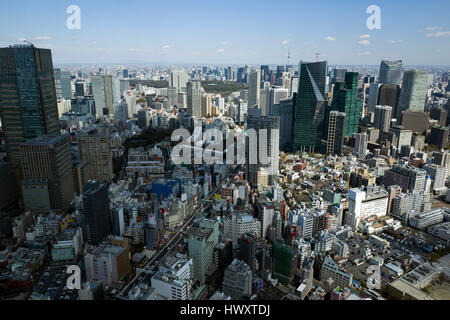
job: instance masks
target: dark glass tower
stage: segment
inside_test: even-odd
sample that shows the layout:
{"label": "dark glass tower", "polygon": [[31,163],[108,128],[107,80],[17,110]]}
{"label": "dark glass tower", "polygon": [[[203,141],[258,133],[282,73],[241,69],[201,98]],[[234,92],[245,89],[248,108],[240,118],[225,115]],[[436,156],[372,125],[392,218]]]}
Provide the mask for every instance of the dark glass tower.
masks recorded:
{"label": "dark glass tower", "polygon": [[307,146],[311,150],[320,148],[323,129],[324,114],[326,103],[326,85],[327,61],[313,63],[301,62],[299,68],[299,84],[295,114],[295,125],[293,151],[301,150],[305,151]]}
{"label": "dark glass tower", "polygon": [[51,51],[47,49],[38,49],[31,45],[17,45],[7,48],[0,48],[0,115],[6,139],[7,156],[9,161],[20,169],[20,159],[19,146],[26,141],[42,135],[59,135],[59,123],[54,75]]}
{"label": "dark glass tower", "polygon": [[111,230],[111,222],[109,209],[108,186],[106,183],[102,183],[98,181],[89,181],[85,186],[83,192],[83,208],[81,216],[81,224],[83,232],[83,238],[90,244],[99,244],[108,234]]}

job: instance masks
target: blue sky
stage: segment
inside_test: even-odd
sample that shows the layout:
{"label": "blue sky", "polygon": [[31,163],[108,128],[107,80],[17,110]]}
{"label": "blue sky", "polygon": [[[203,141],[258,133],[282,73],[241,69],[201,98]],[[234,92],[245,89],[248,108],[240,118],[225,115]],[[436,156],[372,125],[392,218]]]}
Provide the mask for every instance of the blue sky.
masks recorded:
{"label": "blue sky", "polygon": [[[446,0],[394,0],[383,1],[371,0],[320,0],[312,1],[296,0],[260,1],[250,0],[192,0],[188,1],[116,0],[47,0],[35,1],[16,0],[3,3],[0,12],[0,47],[20,42],[19,39],[26,39],[38,46],[52,49],[54,63],[129,63],[268,64],[287,64],[288,47],[291,51],[291,63],[296,63],[300,60],[314,60],[317,52],[331,64],[378,64],[381,59],[403,59],[405,64],[421,64],[450,65],[450,1]],[[70,30],[66,28],[67,13],[66,8],[73,3],[81,8],[81,30]],[[368,16],[366,10],[369,5],[378,5],[381,10],[381,30],[367,30],[366,23]]]}

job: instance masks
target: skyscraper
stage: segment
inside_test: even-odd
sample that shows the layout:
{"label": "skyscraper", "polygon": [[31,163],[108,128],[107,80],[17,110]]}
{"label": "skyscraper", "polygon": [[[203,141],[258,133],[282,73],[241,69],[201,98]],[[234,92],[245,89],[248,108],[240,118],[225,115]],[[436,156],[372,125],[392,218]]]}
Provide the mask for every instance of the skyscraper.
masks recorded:
{"label": "skyscraper", "polygon": [[181,92],[183,88],[186,88],[187,83],[189,80],[188,74],[183,70],[173,70],[171,73],[169,81],[169,86],[172,88],[176,88],[177,92]]}
{"label": "skyscraper", "polygon": [[83,202],[83,209],[81,215],[81,224],[83,232],[83,239],[87,241],[90,244],[97,245],[107,236],[111,229],[110,213],[108,191],[108,184],[97,181],[89,181],[84,187],[82,198]]}
{"label": "skyscraper", "polygon": [[380,84],[388,84],[399,85],[401,81],[402,73],[402,69],[403,65],[401,60],[392,61],[382,60],[380,64],[379,81]]}
{"label": "skyscraper", "polygon": [[239,256],[238,254],[239,259],[245,262],[250,268],[252,272],[252,273],[256,273],[256,240],[253,234],[246,234],[242,236],[241,236],[238,241],[239,247]]}
{"label": "skyscraper", "polygon": [[97,113],[101,114],[105,114],[106,111],[109,115],[114,113],[113,106],[114,102],[113,85],[113,80],[111,75],[107,76],[93,76],[92,79],[93,93],[97,111]]}
{"label": "skyscraper", "polygon": [[87,166],[85,174],[87,180],[98,180],[104,182],[109,182],[112,180],[113,176],[112,157],[108,138],[94,133],[90,133],[88,134],[81,134],[79,137],[79,147],[81,159],[87,161]]}
{"label": "skyscraper", "polygon": [[397,113],[397,119],[401,118],[401,112],[409,110],[410,111],[417,111],[424,112],[426,94],[427,90],[428,76],[428,72],[423,70],[408,70],[404,72],[403,78],[402,87],[399,99],[399,103]]}
{"label": "skyscraper", "polygon": [[374,126],[381,131],[388,133],[390,128],[392,109],[394,109],[390,106],[377,105],[379,106],[376,106],[375,115]]}
{"label": "skyscraper", "polygon": [[266,115],[274,115],[275,113],[275,105],[278,105],[282,99],[287,98],[289,95],[289,90],[285,88],[272,86],[273,87],[269,87],[266,91]]}
{"label": "skyscraper", "polygon": [[[19,146],[27,140],[43,135],[56,135],[60,134],[55,83],[51,51],[47,49],[38,49],[31,45],[16,45],[8,48],[0,48],[0,115],[5,136],[7,156],[9,160],[15,167],[20,168],[20,162]],[[18,177],[22,172],[18,170]]]}
{"label": "skyscraper", "polygon": [[326,101],[326,83],[327,61],[313,63],[301,62],[299,66],[299,86],[297,98],[297,102],[295,112],[295,120],[294,141],[293,150],[296,151],[300,149],[304,151],[308,146],[311,151],[320,147],[323,130],[323,124]]}
{"label": "skyscraper", "polygon": [[190,116],[201,117],[202,115],[201,92],[201,82],[198,80],[193,80],[189,82],[188,82],[186,86],[187,86],[187,112]]}
{"label": "skyscraper", "polygon": [[392,108],[392,114],[391,116],[395,117],[397,113],[399,98],[401,90],[399,85],[381,85],[379,89],[377,105],[382,105],[391,106]]}
{"label": "skyscraper", "polygon": [[[257,146],[253,146],[246,142],[246,157],[245,157],[248,181],[253,185],[272,185],[277,182],[279,165],[279,127],[280,123],[279,117],[275,116],[256,116],[248,115],[247,122],[247,128],[255,131]],[[266,164],[266,159],[262,159],[261,155],[266,156],[269,161]],[[265,137],[266,146],[263,144]],[[265,146],[267,150],[259,150],[264,148]]]}
{"label": "skyscraper", "polygon": [[57,99],[59,100],[64,99],[71,99],[72,97],[71,79],[71,75],[70,72],[66,71],[61,71],[61,69],[54,69],[54,73],[56,90]]}
{"label": "skyscraper", "polygon": [[[354,133],[358,133],[359,122],[361,111],[362,101],[357,97],[358,81],[358,73],[354,72],[346,72],[345,77],[345,81],[336,83],[334,89],[331,110],[335,110],[346,113],[344,136],[350,136]],[[326,119],[329,117],[326,115]]]}
{"label": "skyscraper", "polygon": [[[22,187],[25,206],[26,210],[42,211],[55,210],[63,210],[69,205],[73,198],[74,190],[70,137],[67,135],[41,136],[29,140],[20,146],[20,150],[23,172],[23,176]],[[41,207],[35,205],[44,197],[50,199],[50,209],[46,205]],[[45,190],[47,194],[42,198],[41,193]]]}
{"label": "skyscraper", "polygon": [[249,76],[248,97],[248,106],[251,107],[255,105],[259,106],[260,102],[260,70],[256,70],[251,72]]}
{"label": "skyscraper", "polygon": [[326,154],[335,154],[340,155],[342,152],[342,147],[344,139],[344,135],[345,123],[346,114],[342,112],[334,111],[329,112],[328,128],[327,141],[327,145]]}

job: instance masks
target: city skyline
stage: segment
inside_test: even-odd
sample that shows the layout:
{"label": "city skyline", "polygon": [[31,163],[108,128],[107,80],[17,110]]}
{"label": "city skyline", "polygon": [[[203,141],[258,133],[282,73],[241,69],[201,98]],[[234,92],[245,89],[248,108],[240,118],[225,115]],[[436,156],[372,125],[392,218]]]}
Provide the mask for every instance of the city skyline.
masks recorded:
{"label": "city skyline", "polygon": [[382,1],[376,4],[381,8],[381,29],[369,30],[365,23],[370,16],[366,11],[372,3],[368,1],[325,2],[320,10],[313,4],[286,0],[273,5],[250,1],[221,4],[202,1],[186,4],[177,1],[169,5],[162,3],[149,3],[136,0],[108,7],[104,1],[77,1],[81,11],[81,30],[69,30],[66,26],[67,15],[66,8],[73,4],[67,1],[30,3],[24,8],[19,8],[17,3],[8,3],[0,15],[0,28],[9,31],[0,37],[0,46],[6,46],[26,40],[41,48],[52,49],[55,64],[80,63],[111,63],[196,64],[220,63],[227,64],[287,64],[290,52],[290,64],[296,64],[300,61],[314,61],[316,53],[320,54],[321,60],[328,60],[330,64],[377,65],[382,59],[393,60],[402,58],[406,65],[446,65],[445,59],[450,53],[450,25],[444,17],[450,6],[447,1],[435,1],[423,3],[400,1],[393,3]]}

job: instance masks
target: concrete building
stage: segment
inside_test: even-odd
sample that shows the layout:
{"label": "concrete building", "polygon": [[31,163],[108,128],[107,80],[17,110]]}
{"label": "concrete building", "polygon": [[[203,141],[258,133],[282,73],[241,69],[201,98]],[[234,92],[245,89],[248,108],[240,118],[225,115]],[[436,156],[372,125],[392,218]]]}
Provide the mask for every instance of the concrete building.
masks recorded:
{"label": "concrete building", "polygon": [[129,252],[128,248],[118,247],[107,245],[100,245],[85,255],[84,260],[86,271],[86,277],[87,281],[96,280],[101,281],[105,287],[114,283],[118,283],[122,278],[130,273],[131,269],[129,257]]}
{"label": "concrete building", "polygon": [[246,214],[233,213],[230,217],[225,218],[224,225],[224,234],[231,239],[234,244],[237,244],[240,237],[245,234],[250,234],[254,235],[258,240],[261,235],[261,224],[259,220],[250,215]]}
{"label": "concrete building", "polygon": [[23,172],[23,177],[22,188],[23,192],[25,209],[33,211],[48,211],[48,207],[42,207],[36,206],[38,203],[44,189],[50,200],[50,207],[54,210],[63,210],[72,202],[74,191],[74,185],[71,152],[70,136],[66,135],[49,136],[42,136],[29,140],[20,146],[21,165]]}
{"label": "concrete building", "polygon": [[81,159],[87,161],[87,166],[85,172],[86,180],[97,180],[105,182],[110,182],[114,176],[113,172],[112,159],[110,148],[109,138],[98,134],[93,133],[85,134],[83,133],[79,135],[79,147]]}
{"label": "concrete building", "polygon": [[232,263],[229,265],[225,271],[224,277],[222,285],[223,293],[229,296],[233,299],[238,300],[247,297],[251,296],[252,292],[252,272],[249,266],[244,262],[237,259],[234,259]]}

